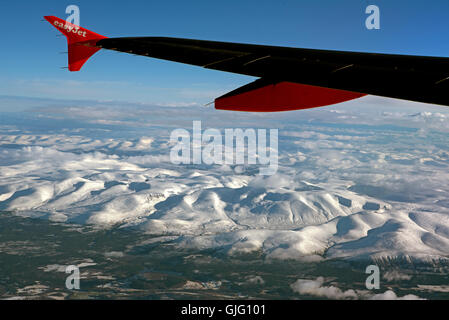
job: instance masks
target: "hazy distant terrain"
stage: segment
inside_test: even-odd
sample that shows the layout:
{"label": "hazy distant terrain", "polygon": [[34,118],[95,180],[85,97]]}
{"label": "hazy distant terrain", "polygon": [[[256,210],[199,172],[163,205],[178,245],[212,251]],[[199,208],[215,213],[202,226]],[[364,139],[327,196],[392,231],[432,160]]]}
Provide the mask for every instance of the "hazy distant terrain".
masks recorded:
{"label": "hazy distant terrain", "polygon": [[[227,259],[255,255],[263,261],[301,263],[324,263],[343,260],[363,266],[374,263],[387,267],[423,266],[446,276],[449,264],[449,112],[448,108],[371,97],[320,109],[274,114],[250,114],[218,111],[198,106],[175,107],[96,102],[21,100],[3,97],[0,101],[0,211],[11,212],[16,216],[38,218],[60,225],[75,224],[99,233],[120,230],[136,235],[138,241],[157,246],[169,245],[176,252],[211,252]],[[177,128],[191,129],[193,120],[201,120],[204,128],[230,128],[279,129],[279,171],[271,177],[258,176],[257,166],[175,165],[170,162],[170,132]],[[324,298],[371,298],[367,293],[341,291],[333,297],[325,293],[327,274],[314,274],[307,277],[307,272],[289,282],[285,289],[292,297],[298,294]],[[446,290],[449,282],[437,285],[413,282],[416,289],[420,285],[427,289],[406,291],[420,296],[421,291]],[[125,248],[112,250],[116,261],[128,254]],[[0,254],[7,254],[12,250],[2,242]],[[256,277],[253,282],[263,286],[264,281]],[[401,280],[412,280],[413,274]]]}

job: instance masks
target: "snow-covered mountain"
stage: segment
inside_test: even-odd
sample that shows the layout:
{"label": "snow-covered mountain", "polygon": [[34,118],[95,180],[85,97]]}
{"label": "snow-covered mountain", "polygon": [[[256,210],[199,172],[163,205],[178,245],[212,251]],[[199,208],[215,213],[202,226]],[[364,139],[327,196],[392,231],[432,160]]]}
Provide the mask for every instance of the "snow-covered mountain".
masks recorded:
{"label": "snow-covered mountain", "polygon": [[[122,111],[117,107],[98,106],[95,120],[81,108],[66,107],[32,110],[30,122],[0,125],[0,210],[13,211],[19,215],[48,218],[53,221],[95,225],[99,228],[132,228],[164,240],[168,236],[178,246],[184,248],[215,249],[230,255],[251,252],[262,252],[268,258],[283,259],[316,260],[333,258],[386,260],[397,259],[446,262],[449,257],[449,139],[448,112],[443,108],[367,97],[361,100],[329,108],[271,115],[240,115],[212,110],[196,111],[191,108],[176,108],[176,118],[169,115],[173,108],[139,106]],[[193,120],[201,120],[205,126],[219,128],[279,128],[279,169],[275,175],[266,177],[257,175],[257,166],[200,165],[175,165],[170,162],[170,131],[177,127],[189,129]],[[52,132],[40,133],[39,120],[59,124]],[[416,112],[425,107],[429,110]]]}

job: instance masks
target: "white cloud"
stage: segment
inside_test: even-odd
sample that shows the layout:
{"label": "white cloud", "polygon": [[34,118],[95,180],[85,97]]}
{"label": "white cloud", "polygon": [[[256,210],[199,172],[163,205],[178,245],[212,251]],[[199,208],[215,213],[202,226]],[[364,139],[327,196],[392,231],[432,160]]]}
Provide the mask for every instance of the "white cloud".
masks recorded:
{"label": "white cloud", "polygon": [[410,294],[402,297],[398,297],[392,290],[387,290],[387,291],[381,294],[376,294],[370,297],[369,296],[369,300],[425,300],[415,295]]}
{"label": "white cloud", "polygon": [[373,294],[366,290],[357,290],[349,289],[344,291],[339,288],[332,285],[328,286],[324,285],[325,281],[324,277],[319,277],[315,280],[299,279],[290,286],[293,291],[301,295],[306,295],[334,300],[360,300],[358,299],[367,300],[424,300],[416,295],[406,295],[402,297],[398,297],[393,290],[388,290],[383,293],[377,294]]}
{"label": "white cloud", "polygon": [[309,280],[299,279],[291,285],[292,290],[302,295],[310,295],[330,299],[340,300],[345,299],[357,299],[359,298],[356,292],[351,289],[344,291],[334,286],[323,286],[324,278],[320,277],[315,280]]}
{"label": "white cloud", "polygon": [[383,278],[389,282],[396,281],[411,280],[412,278],[412,276],[408,274],[401,273],[400,271],[396,270],[391,270],[393,271],[388,271],[383,274]]}

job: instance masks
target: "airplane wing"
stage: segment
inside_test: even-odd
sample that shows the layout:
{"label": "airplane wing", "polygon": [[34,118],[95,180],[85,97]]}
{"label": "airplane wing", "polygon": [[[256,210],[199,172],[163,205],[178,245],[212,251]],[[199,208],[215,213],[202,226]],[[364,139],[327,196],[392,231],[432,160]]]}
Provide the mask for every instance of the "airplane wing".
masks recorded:
{"label": "airplane wing", "polygon": [[[233,91],[215,100],[215,107],[219,109],[239,111],[268,112],[294,110],[318,107],[355,99],[369,94],[374,95],[449,106],[449,58],[333,51],[233,43],[161,37],[141,37],[107,38],[54,17],[44,17],[67,37],[69,44],[69,69],[77,72],[92,54],[101,49],[105,49],[199,66],[204,68],[258,77],[257,81]],[[80,47],[86,51],[76,54]]]}

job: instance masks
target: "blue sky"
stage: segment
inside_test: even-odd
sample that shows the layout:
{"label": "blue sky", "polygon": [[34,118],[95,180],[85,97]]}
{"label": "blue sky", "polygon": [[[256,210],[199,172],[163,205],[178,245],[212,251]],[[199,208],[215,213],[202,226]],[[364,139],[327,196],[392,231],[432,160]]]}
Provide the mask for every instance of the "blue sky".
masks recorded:
{"label": "blue sky", "polygon": [[[58,67],[66,66],[66,57],[58,53],[66,50],[65,38],[56,37],[57,31],[41,19],[43,15],[54,15],[66,19],[65,8],[72,3],[80,7],[82,26],[109,37],[120,36],[166,36],[311,48],[440,56],[449,57],[449,0],[424,1],[382,0],[364,1],[360,0],[248,1],[79,1],[19,1],[2,3],[1,9],[2,49],[0,53],[0,95],[25,96],[48,98],[111,100],[154,103],[174,105],[179,104],[207,103],[219,95],[251,81],[250,77],[218,72],[185,65],[112,52],[102,51],[86,64],[80,73],[71,73]],[[365,29],[365,8],[371,4],[378,5],[381,11],[381,30],[370,30]]]}

